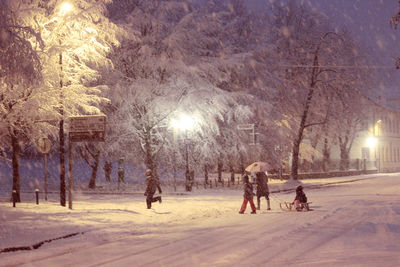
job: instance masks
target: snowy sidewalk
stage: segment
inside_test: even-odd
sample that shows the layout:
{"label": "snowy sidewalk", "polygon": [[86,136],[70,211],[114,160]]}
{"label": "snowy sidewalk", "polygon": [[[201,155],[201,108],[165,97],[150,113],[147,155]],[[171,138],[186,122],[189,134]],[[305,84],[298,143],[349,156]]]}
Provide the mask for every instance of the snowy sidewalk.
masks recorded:
{"label": "snowy sidewalk", "polygon": [[[325,257],[330,256],[318,248],[321,243],[328,244],[327,250],[341,259],[345,256],[336,255],[355,240],[357,245],[362,247],[359,257],[371,260],[368,255],[374,255],[388,266],[396,266],[389,264],[391,260],[400,263],[397,252],[400,248],[400,178],[398,174],[368,176],[308,181],[302,181],[306,188],[305,192],[314,205],[314,211],[307,213],[292,213],[282,212],[279,208],[279,200],[292,200],[294,194],[290,192],[271,194],[272,211],[265,211],[265,202],[262,202],[262,210],[255,215],[249,215],[249,206],[245,215],[239,215],[238,210],[242,201],[242,192],[238,190],[199,190],[187,195],[164,195],[162,204],[154,203],[151,210],[146,210],[144,196],[134,195],[75,194],[74,210],[59,206],[57,195],[52,195],[48,203],[18,203],[16,209],[8,202],[0,202],[0,250],[8,247],[28,246],[47,240],[53,241],[44,243],[37,250],[0,253],[0,266],[18,265],[25,262],[30,266],[105,265],[132,266],[133,262],[151,266],[158,265],[175,266],[174,261],[182,265],[237,265],[248,256],[255,263],[270,262],[272,266],[285,266],[287,258],[292,258],[294,254],[286,255],[292,249],[295,241],[306,244],[307,253],[315,255],[307,262],[323,262],[318,251]],[[271,181],[270,188],[284,184],[277,181]],[[325,185],[329,182],[337,186],[325,186],[319,189],[311,187]],[[372,243],[375,252],[371,251],[364,245]],[[77,233],[79,234],[64,239],[59,237]],[[272,258],[267,259],[264,254],[272,256],[272,252],[278,253]]]}

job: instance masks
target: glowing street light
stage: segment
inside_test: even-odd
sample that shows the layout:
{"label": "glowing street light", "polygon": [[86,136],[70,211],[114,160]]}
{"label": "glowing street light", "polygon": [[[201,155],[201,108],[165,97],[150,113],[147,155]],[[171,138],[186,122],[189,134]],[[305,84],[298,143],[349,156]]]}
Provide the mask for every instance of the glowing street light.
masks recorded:
{"label": "glowing street light", "polygon": [[378,170],[378,163],[376,150],[377,150],[378,139],[374,136],[371,136],[366,139],[366,144],[369,148],[374,150],[374,156],[375,166]]}
{"label": "glowing street light", "polygon": [[190,139],[188,139],[188,131],[193,129],[195,125],[195,120],[191,117],[185,114],[180,114],[178,119],[172,119],[170,125],[175,129],[177,129],[185,132],[185,138],[184,142],[185,146],[185,153],[186,169],[185,173],[186,183],[186,191],[191,191],[191,187],[187,186],[190,179],[190,173],[188,155],[188,147],[190,143]]}
{"label": "glowing street light", "polygon": [[74,7],[73,6],[72,4],[68,2],[65,2],[61,4],[60,7],[59,13],[58,13],[60,17],[62,17],[66,15],[68,13],[72,11]]}
{"label": "glowing street light", "polygon": [[375,148],[377,144],[377,140],[378,141],[376,137],[371,136],[367,138],[366,142],[367,146],[371,148]]}

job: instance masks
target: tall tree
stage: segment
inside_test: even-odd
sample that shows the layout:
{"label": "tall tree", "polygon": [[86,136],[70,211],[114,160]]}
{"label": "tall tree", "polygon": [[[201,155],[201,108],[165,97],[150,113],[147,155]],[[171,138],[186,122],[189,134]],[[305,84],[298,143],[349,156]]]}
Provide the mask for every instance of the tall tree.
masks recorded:
{"label": "tall tree", "polygon": [[[279,63],[274,73],[285,80],[286,86],[280,93],[281,101],[277,102],[282,113],[290,117],[292,123],[293,135],[292,158],[291,174],[293,179],[297,179],[298,175],[300,148],[303,141],[306,129],[313,126],[327,123],[329,114],[335,110],[331,107],[332,98],[337,99],[344,95],[343,81],[349,76],[349,70],[341,67],[350,51],[346,49],[346,35],[332,30],[327,21],[319,15],[309,11],[292,1],[289,6],[285,7],[275,5],[273,10],[274,14],[272,39],[278,59],[274,57]],[[347,90],[358,90],[358,88],[351,87]]]}
{"label": "tall tree", "polygon": [[43,75],[46,82],[45,92],[48,96],[48,100],[41,108],[54,113],[52,118],[59,121],[59,130],[60,180],[60,204],[65,206],[65,168],[64,121],[66,117],[73,115],[101,114],[99,107],[101,103],[108,100],[102,96],[101,92],[107,89],[101,74],[109,72],[112,68],[111,62],[107,57],[112,45],[118,45],[117,37],[118,28],[106,18],[106,1],[77,0],[66,3],[59,1],[44,1],[38,0],[26,3],[25,14],[24,18],[27,24],[41,32],[45,45],[45,51],[41,58],[44,66]]}
{"label": "tall tree", "polygon": [[5,1],[1,1],[0,4],[0,126],[1,130],[0,139],[0,146],[8,148],[12,151],[13,187],[17,194],[17,201],[20,202],[19,153],[23,144],[33,143],[34,136],[38,134],[39,129],[35,127],[34,122],[35,118],[28,110],[39,110],[40,102],[40,98],[37,88],[42,84],[42,67],[38,53],[44,46],[41,36],[30,27],[24,24],[22,20],[18,9],[14,9]]}

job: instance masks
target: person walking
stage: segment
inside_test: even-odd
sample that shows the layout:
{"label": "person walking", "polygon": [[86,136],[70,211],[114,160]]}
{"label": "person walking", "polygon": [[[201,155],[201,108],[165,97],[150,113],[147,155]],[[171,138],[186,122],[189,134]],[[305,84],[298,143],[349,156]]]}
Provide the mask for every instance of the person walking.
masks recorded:
{"label": "person walking", "polygon": [[160,194],[163,193],[159,184],[154,177],[153,178],[152,172],[149,168],[145,173],[146,177],[146,190],[144,194],[146,197],[147,208],[150,209],[153,201],[154,202],[159,201],[160,204],[162,201],[162,200],[161,196],[153,197],[156,191],[157,188]]}
{"label": "person walking", "polygon": [[257,201],[257,210],[260,210],[260,201],[261,197],[265,197],[267,201],[267,210],[271,210],[270,206],[269,193],[268,182],[268,178],[265,172],[257,172],[256,175],[256,183],[257,187],[256,191]]}
{"label": "person walking", "polygon": [[248,201],[249,202],[252,210],[251,214],[256,214],[256,208],[253,201],[253,195],[254,197],[253,189],[253,185],[249,182],[249,178],[247,174],[246,173],[243,177],[243,182],[244,196],[243,194],[244,199],[240,210],[239,213],[242,214],[245,212],[247,205]]}

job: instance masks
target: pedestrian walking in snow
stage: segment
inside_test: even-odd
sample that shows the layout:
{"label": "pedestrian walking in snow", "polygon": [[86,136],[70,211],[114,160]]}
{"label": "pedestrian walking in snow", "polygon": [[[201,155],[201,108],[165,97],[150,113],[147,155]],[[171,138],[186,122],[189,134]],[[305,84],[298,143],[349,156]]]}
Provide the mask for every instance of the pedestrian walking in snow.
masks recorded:
{"label": "pedestrian walking in snow", "polygon": [[253,189],[253,185],[249,182],[249,178],[248,175],[244,175],[243,178],[243,183],[244,193],[243,197],[244,197],[243,203],[239,212],[241,214],[243,214],[245,212],[247,205],[248,201],[249,202],[252,210],[251,214],[256,214],[256,208],[253,201],[253,195],[254,197]]}
{"label": "pedestrian walking in snow", "polygon": [[265,172],[257,172],[256,175],[256,183],[257,187],[256,191],[257,201],[257,210],[260,210],[260,201],[261,197],[265,197],[267,201],[267,210],[270,210],[269,190],[268,185],[268,178]]}
{"label": "pedestrian walking in snow", "polygon": [[162,191],[159,184],[157,180],[153,177],[152,172],[149,168],[145,173],[146,177],[146,190],[144,194],[146,197],[147,208],[150,209],[153,201],[154,202],[159,201],[160,204],[162,201],[161,196],[153,197],[156,191],[157,188],[159,192],[161,195]]}
{"label": "pedestrian walking in snow", "polygon": [[300,184],[296,189],[296,196],[293,202],[292,203],[295,207],[297,211],[302,211],[302,210],[304,207],[307,211],[308,209],[307,198],[304,192],[303,193],[303,188]]}

